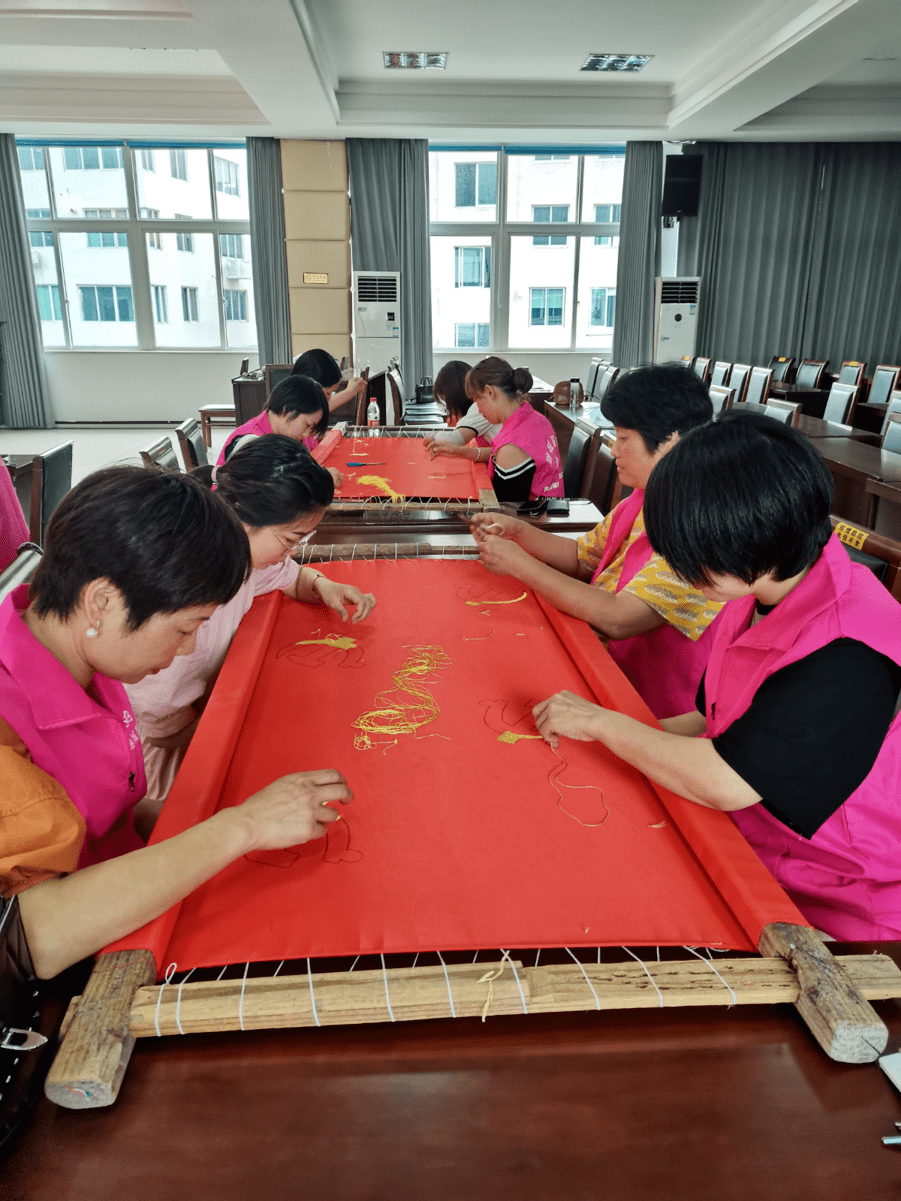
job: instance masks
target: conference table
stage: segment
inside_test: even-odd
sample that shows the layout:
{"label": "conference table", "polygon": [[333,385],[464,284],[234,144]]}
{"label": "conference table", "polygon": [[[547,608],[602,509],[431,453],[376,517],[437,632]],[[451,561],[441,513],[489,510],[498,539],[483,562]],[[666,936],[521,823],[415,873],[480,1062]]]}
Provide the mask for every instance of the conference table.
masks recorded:
{"label": "conference table", "polygon": [[799,416],[799,421],[796,428],[808,438],[814,440],[822,438],[843,438],[861,442],[871,445],[878,445],[878,435],[844,424],[825,420],[821,418],[810,416],[802,412]]}
{"label": "conference table", "polygon": [[831,472],[835,487],[835,502],[833,512],[846,520],[872,528],[876,497],[866,488],[869,480],[891,485],[901,485],[901,455],[880,448],[852,438],[829,437],[819,439],[817,445]]}

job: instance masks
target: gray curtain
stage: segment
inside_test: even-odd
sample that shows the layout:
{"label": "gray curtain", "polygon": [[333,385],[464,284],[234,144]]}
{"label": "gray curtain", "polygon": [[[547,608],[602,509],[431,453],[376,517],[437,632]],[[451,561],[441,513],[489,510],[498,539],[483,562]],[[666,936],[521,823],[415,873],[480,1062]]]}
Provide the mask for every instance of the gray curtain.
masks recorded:
{"label": "gray curtain", "polygon": [[654,281],[660,270],[660,243],[663,149],[661,142],[628,142],[626,148],[617,275],[616,313],[613,342],[613,361],[618,367],[628,368],[653,361]]}
{"label": "gray curtain", "polygon": [[401,364],[406,401],[414,395],[417,382],[425,375],[432,375],[431,293],[430,270],[428,171],[428,144],[426,140],[350,139],[346,142],[351,199],[351,240],[354,271],[400,271]]}
{"label": "gray curtain", "polygon": [[256,320],[260,364],[287,364],[292,362],[292,353],[282,183],[280,144],[279,139],[252,137],[247,139],[247,152],[252,263]]}
{"label": "gray curtain", "polygon": [[12,428],[52,428],[55,422],[50,403],[46,369],[20,182],[19,169],[14,134],[0,134],[0,324],[0,388],[3,423]]}
{"label": "gray curtain", "polygon": [[679,275],[701,275],[697,353],[729,361],[767,363],[774,354],[828,360],[836,370],[844,358],[896,364],[901,353],[901,329],[896,312],[901,273],[901,159],[898,144],[762,144],[708,143],[694,148],[705,156],[698,217],[679,222]]}

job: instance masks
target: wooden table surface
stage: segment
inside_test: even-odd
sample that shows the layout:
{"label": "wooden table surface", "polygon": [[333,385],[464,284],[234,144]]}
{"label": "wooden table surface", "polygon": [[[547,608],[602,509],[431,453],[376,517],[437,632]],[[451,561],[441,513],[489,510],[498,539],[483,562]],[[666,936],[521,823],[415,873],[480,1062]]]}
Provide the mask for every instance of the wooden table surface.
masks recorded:
{"label": "wooden table surface", "polygon": [[847,520],[873,528],[874,496],[866,490],[867,479],[893,484],[901,484],[901,455],[886,451],[855,439],[823,438],[818,441],[818,448],[829,466],[835,485],[835,514]]}
{"label": "wooden table surface", "polygon": [[815,440],[821,438],[845,438],[874,445],[878,445],[878,436],[866,431],[857,429],[851,426],[821,419],[802,413],[799,418],[798,430],[809,438]]}
{"label": "wooden table surface", "polygon": [[[509,1195],[520,1201],[680,1201],[898,1201],[901,1149],[880,1143],[901,1119],[901,1098],[877,1065],[841,1065],[825,1057],[791,1006],[625,1011],[459,1020],[139,1040],[118,1102],[107,1110],[69,1111],[43,1100],[3,1171],[1,1191],[7,1201],[204,1201],[311,1198],[320,1201],[496,1201]],[[889,1051],[901,1042],[901,1004],[875,1004],[890,1030]],[[901,964],[901,943],[880,945]]]}

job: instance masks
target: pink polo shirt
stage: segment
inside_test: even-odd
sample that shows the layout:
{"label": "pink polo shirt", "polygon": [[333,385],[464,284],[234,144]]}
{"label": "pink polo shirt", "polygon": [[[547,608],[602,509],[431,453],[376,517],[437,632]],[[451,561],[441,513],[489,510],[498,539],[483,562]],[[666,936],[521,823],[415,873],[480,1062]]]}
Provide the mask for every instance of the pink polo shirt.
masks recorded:
{"label": "pink polo shirt", "polygon": [[20,586],[0,604],[0,715],[24,742],[34,763],[57,781],[86,820],[87,835],[78,866],[108,859],[143,846],[132,825],[131,810],[146,792],[143,758],[134,718],[123,684],[96,672],[88,693],[61,663],[34,637],[20,616],[27,606],[27,585]]}

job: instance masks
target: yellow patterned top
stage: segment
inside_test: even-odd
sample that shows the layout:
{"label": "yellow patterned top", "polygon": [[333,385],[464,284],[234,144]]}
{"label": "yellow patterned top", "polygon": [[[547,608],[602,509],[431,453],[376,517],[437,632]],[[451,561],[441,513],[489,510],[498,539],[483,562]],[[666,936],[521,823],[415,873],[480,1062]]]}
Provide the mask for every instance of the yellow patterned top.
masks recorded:
{"label": "yellow patterned top", "polygon": [[[719,603],[710,601],[675,575],[660,556],[653,554],[648,561],[624,587],[625,591],[634,594],[678,630],[695,642],[700,637],[723,606]],[[612,511],[598,526],[578,539],[578,558],[580,563],[588,566],[593,574],[602,558],[612,519]],[[595,582],[596,586],[615,593],[628,548],[644,531],[644,510],[640,510],[632,527],[616,555]]]}

